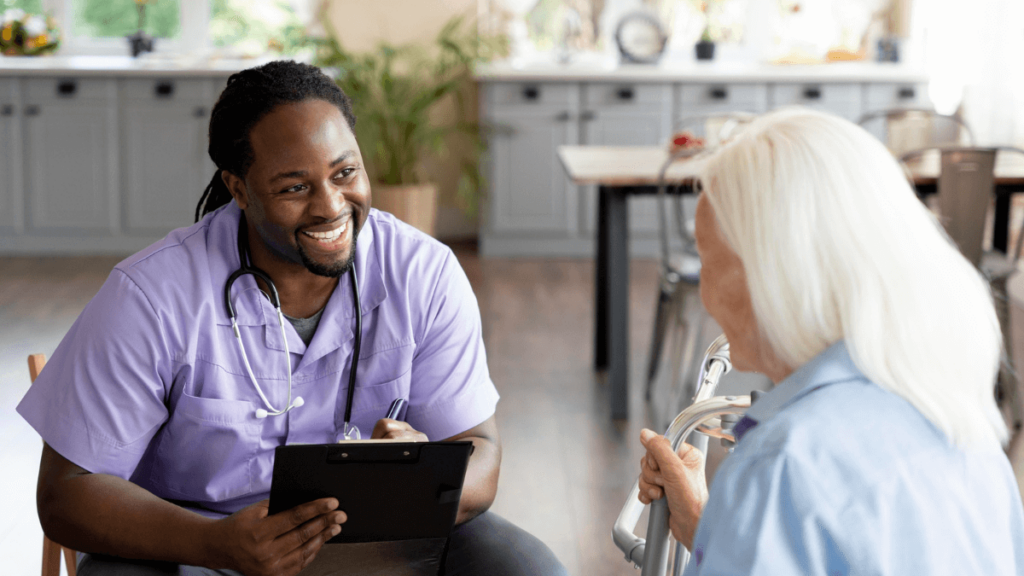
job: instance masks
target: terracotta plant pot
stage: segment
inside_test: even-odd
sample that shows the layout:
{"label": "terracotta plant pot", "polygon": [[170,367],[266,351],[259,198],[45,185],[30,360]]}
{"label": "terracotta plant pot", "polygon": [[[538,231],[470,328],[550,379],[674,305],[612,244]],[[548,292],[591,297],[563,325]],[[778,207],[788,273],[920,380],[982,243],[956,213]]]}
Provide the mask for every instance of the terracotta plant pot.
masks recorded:
{"label": "terracotta plant pot", "polygon": [[411,225],[429,235],[433,237],[435,226],[435,217],[437,209],[437,185],[430,183],[425,184],[392,186],[377,184],[372,187],[372,205],[379,210],[391,213],[399,219]]}

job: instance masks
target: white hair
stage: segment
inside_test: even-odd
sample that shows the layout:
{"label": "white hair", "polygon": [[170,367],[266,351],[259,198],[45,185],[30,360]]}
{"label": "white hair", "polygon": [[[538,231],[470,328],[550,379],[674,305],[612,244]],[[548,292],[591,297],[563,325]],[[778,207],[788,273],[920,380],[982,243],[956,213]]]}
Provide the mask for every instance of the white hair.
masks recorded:
{"label": "white hair", "polygon": [[834,116],[804,109],[785,109],[761,116],[709,158],[701,179],[723,234],[744,265],[753,307],[762,335],[782,362],[797,369],[833,343],[844,340],[856,365],[872,381],[907,400],[958,446],[981,440],[1006,441],[1007,431],[994,400],[994,384],[1000,360],[1001,334],[988,285],[977,270],[958,251],[935,218],[917,198],[896,160],[877,139],[856,125]]}

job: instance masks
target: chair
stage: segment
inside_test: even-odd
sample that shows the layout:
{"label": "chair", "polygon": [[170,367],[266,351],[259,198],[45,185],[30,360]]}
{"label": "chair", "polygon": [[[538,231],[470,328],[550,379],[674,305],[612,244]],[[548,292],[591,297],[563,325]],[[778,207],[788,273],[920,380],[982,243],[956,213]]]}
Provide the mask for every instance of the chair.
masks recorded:
{"label": "chair", "polygon": [[914,108],[901,108],[868,112],[858,120],[858,124],[879,138],[895,156],[899,157],[911,151],[936,146],[974,146],[973,131],[959,116],[941,114],[930,109]]}
{"label": "chair", "polygon": [[[941,160],[935,207],[943,227],[965,257],[978,268],[989,283],[1004,341],[1004,350],[997,385],[996,394],[1012,435],[1019,433],[1024,425],[1024,394],[1010,355],[1012,345],[1007,281],[1017,272],[1024,234],[1024,224],[1019,231],[1011,254],[983,250],[987,215],[995,190],[995,167],[998,154],[1012,153],[1024,155],[1024,149],[1009,147],[946,147],[937,149]],[[906,153],[900,158],[904,164],[936,149],[933,147]]]}
{"label": "chair", "polygon": [[[681,402],[689,399],[686,392],[691,383],[700,339],[706,314],[698,299],[700,263],[693,234],[693,219],[687,217],[683,198],[678,194],[669,199],[666,174],[670,166],[680,159],[695,156],[713,148],[755,117],[750,113],[736,112],[723,114],[695,116],[682,119],[676,126],[676,133],[686,129],[705,141],[702,147],[676,150],[661,167],[657,187],[657,197],[659,204],[660,272],[651,346],[649,353],[645,396],[657,413],[674,414],[681,408]],[[672,338],[671,374],[666,378],[668,391],[671,397],[662,401],[655,401],[655,389],[666,339],[670,334]],[[655,421],[660,425],[659,414],[655,414]]]}
{"label": "chair", "polygon": [[[64,547],[49,539],[44,533],[43,542],[42,576],[60,576],[60,559],[62,551],[68,576],[76,576],[77,555],[74,550]],[[46,357],[42,354],[33,354],[28,356],[28,363],[30,375],[30,380],[33,384],[46,364]]]}

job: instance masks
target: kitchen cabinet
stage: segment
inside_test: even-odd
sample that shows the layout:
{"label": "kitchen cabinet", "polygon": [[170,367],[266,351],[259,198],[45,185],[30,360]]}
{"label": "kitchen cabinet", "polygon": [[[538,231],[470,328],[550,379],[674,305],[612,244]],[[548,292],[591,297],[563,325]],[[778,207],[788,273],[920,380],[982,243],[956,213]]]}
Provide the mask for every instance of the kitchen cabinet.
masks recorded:
{"label": "kitchen cabinet", "polygon": [[29,217],[28,222],[31,230],[70,235],[84,233],[112,233],[117,231],[119,214],[117,167],[116,163],[117,129],[116,83],[110,79],[61,79],[30,79],[25,82],[24,127],[24,146]]}
{"label": "kitchen cabinet", "polygon": [[[890,68],[864,66],[857,68],[819,68],[805,74],[780,67],[754,73],[676,72],[649,68],[558,75],[552,72],[537,72],[533,78],[528,71],[508,69],[480,74],[482,121],[491,128],[489,157],[486,170],[489,182],[480,232],[481,253],[486,256],[593,256],[598,194],[595,187],[570,185],[556,154],[560,144],[628,146],[666,144],[676,124],[685,117],[738,111],[759,113],[785,106],[802,106],[823,110],[855,122],[869,109],[928,106],[924,77]],[[633,255],[652,256],[658,255],[657,226],[658,211],[653,195],[630,198],[630,248]],[[687,201],[687,212],[692,215],[694,201]],[[835,75],[834,70],[855,71]]]}
{"label": "kitchen cabinet", "polygon": [[21,149],[18,145],[20,138],[18,84],[16,80],[0,78],[0,231],[8,233],[16,233],[23,228],[21,199],[22,195],[18,193],[22,185],[22,172],[20,168]]}
{"label": "kitchen cabinet", "polygon": [[773,84],[770,89],[770,105],[772,109],[790,106],[800,106],[825,111],[842,117],[853,122],[857,122],[863,112],[862,99],[862,85],[858,83],[793,83],[791,84]]}
{"label": "kitchen cabinet", "polygon": [[[647,84],[635,85],[614,83],[586,84],[583,94],[584,109],[581,117],[582,143],[590,145],[623,146],[654,145],[668,141],[673,120],[671,113],[671,86],[663,84]],[[655,197],[640,197],[630,202],[630,232],[635,235],[653,235],[657,229],[657,214]],[[585,232],[592,233],[596,230],[598,197],[597,186],[584,186],[585,219],[582,225]]]}
{"label": "kitchen cabinet", "polygon": [[176,229],[193,223],[195,205],[215,170],[206,153],[209,112],[226,81],[228,71],[215,76],[99,76],[95,74],[40,74],[0,77],[0,254],[134,253]]}
{"label": "kitchen cabinet", "polygon": [[556,237],[568,237],[576,232],[577,187],[573,186],[557,162],[553,162],[558,146],[578,143],[578,94],[575,86],[528,84],[520,87],[498,86],[493,90],[493,100],[502,104],[491,118],[495,130],[490,142],[491,169],[493,186],[490,219],[496,231],[527,236],[540,232]]}
{"label": "kitchen cabinet", "polygon": [[195,205],[216,169],[207,155],[207,133],[210,106],[214,99],[209,83],[199,80],[131,79],[123,85],[122,100],[126,102],[123,135],[124,182],[126,214],[126,229],[131,231],[160,233],[193,223]]}

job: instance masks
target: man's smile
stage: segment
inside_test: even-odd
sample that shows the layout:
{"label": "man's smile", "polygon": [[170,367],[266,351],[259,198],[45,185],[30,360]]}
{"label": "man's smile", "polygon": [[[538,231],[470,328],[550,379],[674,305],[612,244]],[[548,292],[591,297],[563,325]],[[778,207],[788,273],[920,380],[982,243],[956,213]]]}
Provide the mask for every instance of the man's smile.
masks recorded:
{"label": "man's smile", "polygon": [[328,224],[308,228],[301,231],[300,235],[308,238],[312,240],[311,244],[319,251],[324,252],[333,252],[341,249],[349,243],[350,234],[348,233],[352,222],[352,213],[350,212],[339,220]]}

